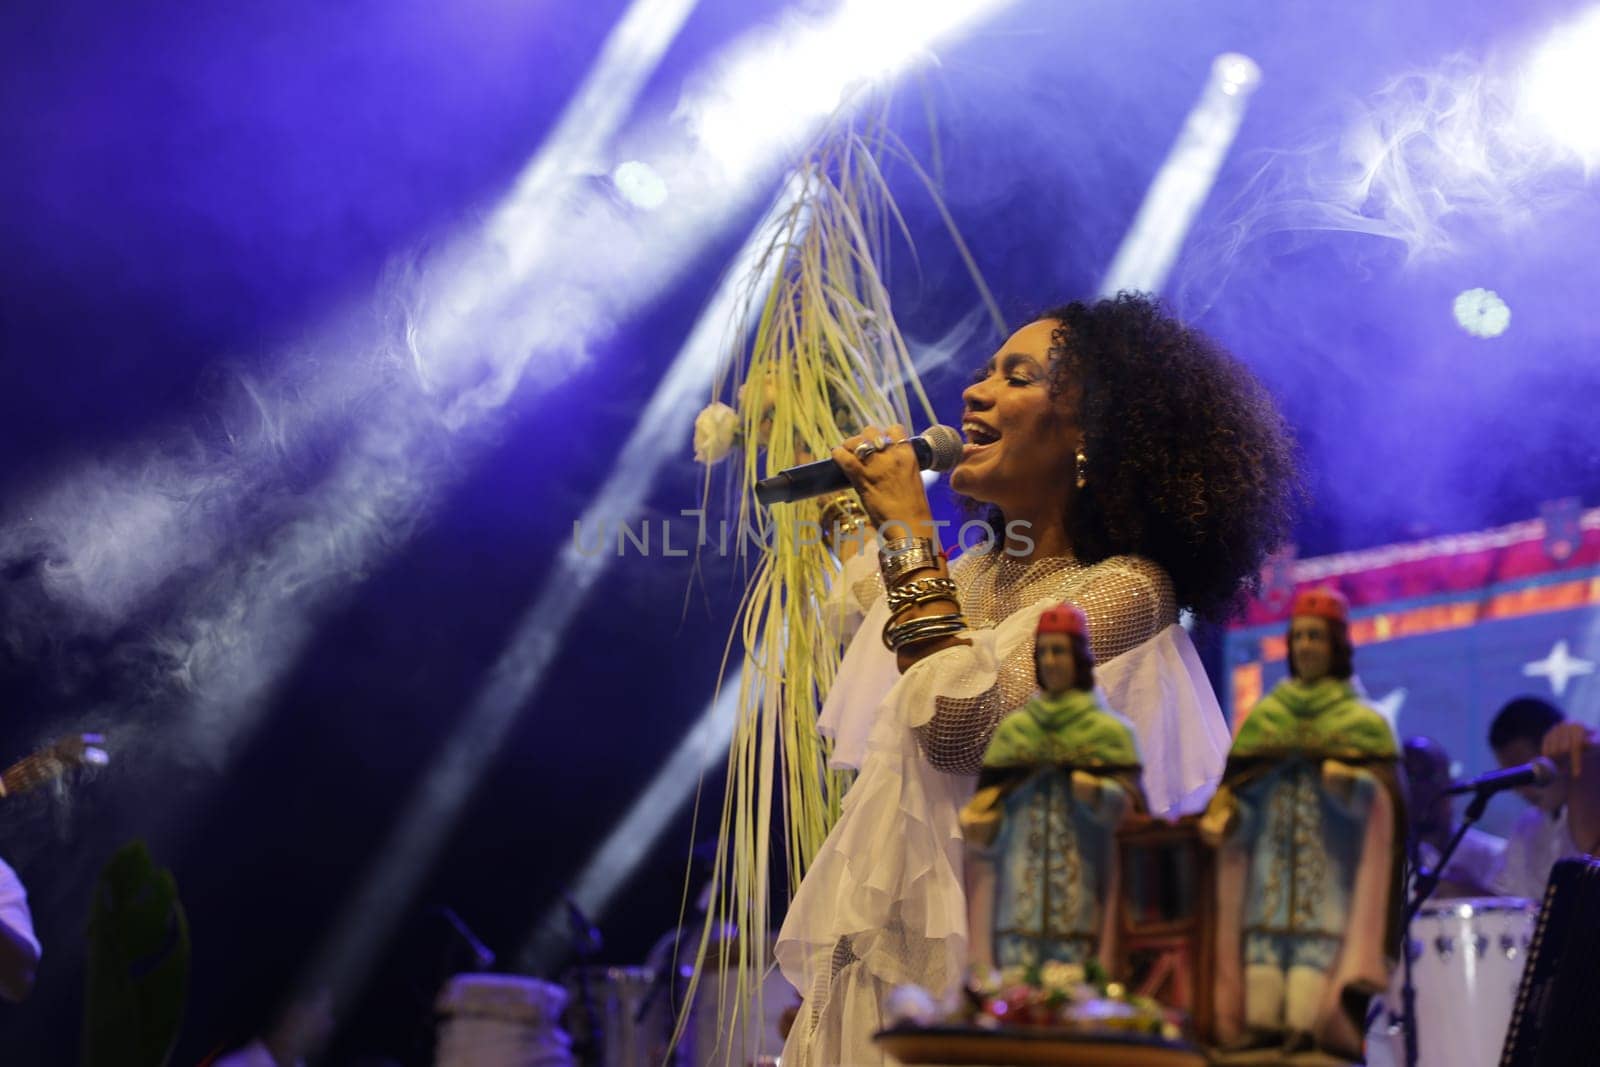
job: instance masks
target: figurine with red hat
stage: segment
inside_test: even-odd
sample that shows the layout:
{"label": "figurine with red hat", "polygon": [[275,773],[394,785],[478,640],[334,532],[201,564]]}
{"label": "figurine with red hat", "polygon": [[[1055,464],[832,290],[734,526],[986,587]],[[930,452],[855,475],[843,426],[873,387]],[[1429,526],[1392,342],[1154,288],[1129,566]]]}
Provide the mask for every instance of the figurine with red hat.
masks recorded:
{"label": "figurine with red hat", "polygon": [[1386,986],[1399,944],[1405,814],[1397,773],[1398,746],[1389,723],[1363,699],[1354,683],[1348,602],[1334,588],[1312,588],[1294,597],[1287,637],[1290,675],[1250,710],[1235,736],[1222,782],[1202,822],[1218,845],[1217,1034],[1223,1046],[1281,1046],[1288,1050],[1313,1049],[1359,1061],[1367,1000]]}
{"label": "figurine with red hat", "polygon": [[1132,724],[1104,707],[1096,697],[1087,621],[1078,607],[1066,602],[1041,614],[1035,634],[1035,676],[1041,692],[1001,721],[987,750],[976,794],[962,814],[967,841],[966,873],[972,968],[977,972],[1058,961],[1066,963],[1109,962],[1114,918],[1108,903],[1117,899],[1115,829],[1125,815],[1146,807],[1140,780],[1140,760]]}

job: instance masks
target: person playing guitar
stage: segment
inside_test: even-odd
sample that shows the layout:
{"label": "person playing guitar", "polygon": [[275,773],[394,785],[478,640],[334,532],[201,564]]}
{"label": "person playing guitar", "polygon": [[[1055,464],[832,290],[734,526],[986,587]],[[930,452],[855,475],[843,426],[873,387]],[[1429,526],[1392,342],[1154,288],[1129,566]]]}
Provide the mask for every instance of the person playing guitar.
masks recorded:
{"label": "person playing guitar", "polygon": [[[0,998],[15,1004],[23,1000],[32,992],[41,949],[34,931],[25,888],[16,873],[4,860],[0,860]],[[11,797],[58,778],[71,769],[86,764],[104,764],[107,760],[100,734],[81,734],[67,737],[27,757],[0,773],[0,798]]]}

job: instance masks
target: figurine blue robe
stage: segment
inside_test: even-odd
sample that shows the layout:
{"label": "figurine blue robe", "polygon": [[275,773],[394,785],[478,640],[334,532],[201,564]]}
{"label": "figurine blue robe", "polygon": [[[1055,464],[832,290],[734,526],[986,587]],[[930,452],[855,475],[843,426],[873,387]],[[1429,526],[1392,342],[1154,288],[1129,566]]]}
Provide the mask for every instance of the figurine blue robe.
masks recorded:
{"label": "figurine blue robe", "polygon": [[1094,958],[1108,964],[1113,951],[1114,903],[1118,898],[1118,868],[1115,829],[1127,813],[1145,808],[1137,746],[1131,723],[1102,706],[1093,692],[1093,672],[1083,615],[1069,605],[1043,613],[1036,636],[1036,674],[1044,691],[1001,721],[986,752],[977,793],[962,814],[966,836],[969,930],[974,970],[1036,965],[1052,961],[1083,964]]}
{"label": "figurine blue robe", "polygon": [[1291,675],[1249,712],[1232,746],[1222,784],[1204,819],[1219,844],[1216,1003],[1221,1044],[1303,1043],[1354,1059],[1360,1057],[1365,1001],[1386,985],[1397,943],[1404,808],[1396,771],[1398,749],[1391,727],[1352,686],[1344,600],[1324,589],[1297,597],[1291,629]]}

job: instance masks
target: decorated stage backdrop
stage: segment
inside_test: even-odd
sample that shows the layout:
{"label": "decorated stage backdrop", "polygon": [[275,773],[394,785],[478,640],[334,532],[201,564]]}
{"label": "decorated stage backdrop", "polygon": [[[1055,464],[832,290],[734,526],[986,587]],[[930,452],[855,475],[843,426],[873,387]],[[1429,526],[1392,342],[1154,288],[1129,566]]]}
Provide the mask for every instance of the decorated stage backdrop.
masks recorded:
{"label": "decorated stage backdrop", "polygon": [[[1583,512],[1574,500],[1547,505],[1540,519],[1486,531],[1333,556],[1290,561],[1270,567],[1263,593],[1225,640],[1225,704],[1233,723],[1286,674],[1285,613],[1296,589],[1323,583],[1339,588],[1351,601],[1357,673],[1370,698],[1395,724],[1400,737],[1427,734],[1446,746],[1458,775],[1473,775],[1495,767],[1487,742],[1489,724],[1499,707],[1514,696],[1536,695],[1551,701],[1573,718],[1594,726],[1600,717],[1600,508]],[[1509,793],[1491,803],[1484,827],[1505,834],[1523,802]]]}

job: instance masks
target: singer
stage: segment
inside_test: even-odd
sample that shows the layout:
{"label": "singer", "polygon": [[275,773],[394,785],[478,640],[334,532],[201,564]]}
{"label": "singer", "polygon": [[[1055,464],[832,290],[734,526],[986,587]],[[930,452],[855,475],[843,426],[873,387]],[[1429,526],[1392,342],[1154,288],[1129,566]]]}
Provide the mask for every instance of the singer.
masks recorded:
{"label": "singer", "polygon": [[[963,396],[964,449],[950,484],[993,529],[997,550],[945,565],[915,457],[901,427],[866,427],[831,453],[854,486],[864,520],[885,538],[878,556],[846,549],[844,587],[864,617],[825,704],[820,727],[835,741],[834,762],[860,771],[839,820],[805,877],[779,936],[777,955],[784,974],[806,998],[782,1056],[786,1064],[883,1063],[870,1035],[884,1024],[883,999],[900,982],[944,991],[959,981],[968,960],[960,817],[996,723],[1026,702],[1035,690],[1033,641],[1041,611],[1065,599],[1085,612],[1098,680],[1112,707],[1132,720],[1144,760],[1144,786],[1153,811],[1174,812],[1200,808],[1219,777],[1230,738],[1201,664],[1176,616],[1182,606],[1208,617],[1221,617],[1288,531],[1296,471],[1283,421],[1254,377],[1213,343],[1167,316],[1153,299],[1125,294],[1114,299],[1058,307],[1019,329],[981,369]],[[1007,530],[1025,530],[1027,542],[1007,542]]]}

